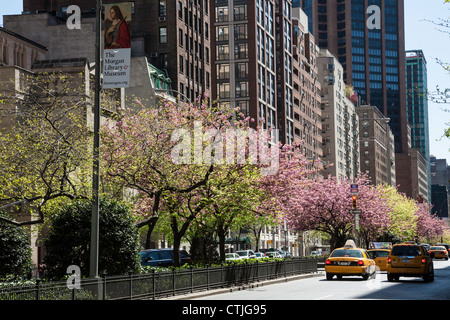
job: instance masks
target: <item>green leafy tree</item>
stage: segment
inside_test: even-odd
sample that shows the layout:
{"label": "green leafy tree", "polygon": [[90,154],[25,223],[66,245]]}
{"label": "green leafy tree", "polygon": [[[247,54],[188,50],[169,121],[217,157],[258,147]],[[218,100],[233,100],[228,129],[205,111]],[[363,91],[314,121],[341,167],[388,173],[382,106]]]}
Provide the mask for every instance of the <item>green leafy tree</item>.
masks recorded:
{"label": "green leafy tree", "polygon": [[383,196],[386,202],[391,206],[390,215],[391,225],[388,232],[389,232],[391,238],[402,240],[410,240],[413,238],[414,232],[417,226],[417,217],[414,215],[417,210],[417,202],[403,194],[398,192],[396,188],[391,186],[382,186],[383,192]]}
{"label": "green leafy tree", "polygon": [[[90,232],[92,208],[91,200],[74,200],[66,204],[51,216],[49,231],[45,239],[46,254],[44,259],[51,277],[61,277],[65,275],[67,267],[71,265],[76,265],[80,267],[82,276],[89,273],[90,241]],[[99,274],[117,275],[138,270],[140,263],[139,256],[140,248],[138,232],[133,219],[127,206],[114,200],[100,199],[99,230]]]}
{"label": "green leafy tree", "polygon": [[[89,92],[85,86],[85,75],[57,72],[22,75],[20,92],[15,91],[14,83],[0,83],[4,100],[0,107],[1,114],[0,133],[0,206],[10,206],[14,204],[26,204],[31,214],[36,213],[35,218],[18,222],[14,217],[5,221],[18,225],[42,224],[45,220],[45,206],[53,200],[62,197],[67,199],[86,198],[91,196],[92,158],[92,136],[89,129]],[[114,99],[106,99],[107,93],[102,105],[109,110],[109,103],[114,104]]]}

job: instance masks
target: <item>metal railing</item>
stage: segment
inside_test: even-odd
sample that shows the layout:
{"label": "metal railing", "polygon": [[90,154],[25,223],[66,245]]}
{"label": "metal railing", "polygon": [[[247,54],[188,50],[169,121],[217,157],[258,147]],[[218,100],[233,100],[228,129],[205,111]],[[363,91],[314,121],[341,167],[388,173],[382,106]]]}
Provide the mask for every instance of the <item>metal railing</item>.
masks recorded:
{"label": "metal railing", "polygon": [[0,300],[111,300],[156,299],[164,297],[190,293],[245,284],[284,277],[317,272],[317,259],[292,258],[279,261],[250,263],[239,263],[214,267],[173,269],[172,271],[157,272],[153,271],[146,274],[133,274],[117,276],[108,276],[95,279],[86,279],[80,280],[80,289],[69,289],[67,282],[45,282],[37,279],[35,285],[8,287],[0,288]]}

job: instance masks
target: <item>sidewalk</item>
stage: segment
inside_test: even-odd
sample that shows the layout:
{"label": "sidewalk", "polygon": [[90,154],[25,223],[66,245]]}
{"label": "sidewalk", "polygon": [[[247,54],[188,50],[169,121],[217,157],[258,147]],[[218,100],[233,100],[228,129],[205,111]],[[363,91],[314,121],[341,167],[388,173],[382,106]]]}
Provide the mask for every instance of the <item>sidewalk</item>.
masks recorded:
{"label": "sidewalk", "polygon": [[250,289],[264,286],[274,284],[291,281],[304,279],[314,277],[324,277],[324,271],[319,269],[317,273],[304,274],[293,276],[279,278],[271,280],[257,281],[252,283],[239,285],[225,288],[221,288],[217,289],[207,290],[185,294],[178,295],[156,299],[159,300],[188,300],[208,296]]}

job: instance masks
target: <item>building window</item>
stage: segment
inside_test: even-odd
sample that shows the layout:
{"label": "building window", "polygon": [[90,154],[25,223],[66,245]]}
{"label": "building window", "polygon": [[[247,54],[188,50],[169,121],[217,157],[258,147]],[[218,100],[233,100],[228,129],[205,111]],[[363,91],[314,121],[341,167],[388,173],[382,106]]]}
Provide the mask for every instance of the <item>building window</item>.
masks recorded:
{"label": "building window", "polygon": [[183,47],[183,36],[184,38],[183,34],[183,30],[181,29],[179,29],[179,46],[182,47]]}
{"label": "building window", "polygon": [[236,63],[236,65],[235,74],[236,78],[240,78],[240,79],[249,77],[248,76],[248,64],[247,62],[244,62],[240,63]]}
{"label": "building window", "polygon": [[161,17],[165,17],[166,15],[166,11],[167,7],[166,4],[166,0],[160,0],[159,3],[159,16]]}
{"label": "building window", "polygon": [[224,7],[226,6],[222,7],[216,7],[215,12],[216,10],[216,22],[227,22],[228,20],[228,7]]}
{"label": "building window", "polygon": [[216,28],[216,41],[228,41],[229,39],[229,35],[228,26],[219,26],[217,27]]}
{"label": "building window", "polygon": [[220,83],[219,82],[218,87],[219,98],[224,99],[230,98],[230,84],[228,83]]}
{"label": "building window", "polygon": [[168,61],[167,54],[160,54],[160,68],[163,69],[167,69],[168,65]]}
{"label": "building window", "polygon": [[242,97],[248,97],[248,82],[244,81],[246,82],[237,82],[236,85],[235,90],[236,88],[236,96],[237,98]]}
{"label": "building window", "polygon": [[216,59],[219,60],[228,60],[229,58],[229,46],[227,45],[217,45]]}
{"label": "building window", "polygon": [[223,79],[228,79],[230,78],[229,69],[229,64],[217,64],[217,75],[218,79],[225,80]]}
{"label": "building window", "polygon": [[183,56],[180,55],[179,58],[179,67],[180,73],[184,73],[184,60]]}
{"label": "building window", "polygon": [[245,41],[245,43],[239,43],[235,44],[235,59],[247,59],[248,57],[248,45]]}
{"label": "building window", "polygon": [[234,39],[237,40],[246,40],[247,38],[247,24],[239,24],[234,26]]}
{"label": "building window", "polygon": [[178,18],[182,20],[183,18],[183,6],[181,1],[178,1]]}
{"label": "building window", "polygon": [[167,44],[167,27],[160,27],[159,32],[159,42],[162,44]]}
{"label": "building window", "polygon": [[240,21],[247,20],[247,5],[236,5],[234,8],[234,21]]}

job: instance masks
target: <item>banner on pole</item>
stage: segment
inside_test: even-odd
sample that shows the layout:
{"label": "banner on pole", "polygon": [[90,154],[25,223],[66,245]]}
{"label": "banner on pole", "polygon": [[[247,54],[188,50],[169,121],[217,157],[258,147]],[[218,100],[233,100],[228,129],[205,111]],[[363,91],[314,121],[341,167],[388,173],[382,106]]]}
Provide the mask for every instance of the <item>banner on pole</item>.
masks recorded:
{"label": "banner on pole", "polygon": [[126,3],[106,4],[105,7],[104,34],[103,72],[103,88],[116,88],[129,87],[130,75],[131,45],[130,37],[131,23],[131,16],[132,6],[130,2]]}

